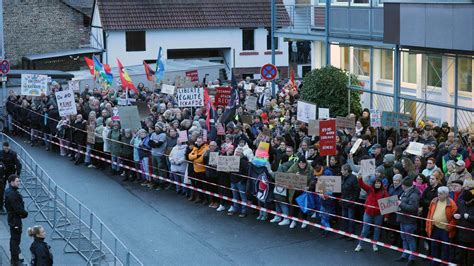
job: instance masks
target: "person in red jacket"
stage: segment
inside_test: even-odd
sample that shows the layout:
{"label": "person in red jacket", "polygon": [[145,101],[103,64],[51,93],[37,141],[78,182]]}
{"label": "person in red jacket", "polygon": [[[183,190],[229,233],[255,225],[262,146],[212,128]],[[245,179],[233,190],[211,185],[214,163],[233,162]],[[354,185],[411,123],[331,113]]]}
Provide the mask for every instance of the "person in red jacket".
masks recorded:
{"label": "person in red jacket", "polygon": [[[360,236],[366,238],[369,234],[371,225],[369,223],[374,225],[381,226],[383,221],[383,217],[380,212],[378,205],[378,200],[382,198],[388,197],[388,193],[384,187],[381,179],[377,178],[372,186],[367,185],[363,180],[361,175],[358,176],[358,182],[360,187],[367,192],[367,196],[365,204],[365,210],[363,218],[363,228]],[[374,227],[373,237],[375,241],[379,241],[380,231],[380,227]],[[362,245],[363,241],[360,241],[354,251],[358,252],[362,250]],[[372,247],[374,252],[378,252],[378,247],[374,244]]]}

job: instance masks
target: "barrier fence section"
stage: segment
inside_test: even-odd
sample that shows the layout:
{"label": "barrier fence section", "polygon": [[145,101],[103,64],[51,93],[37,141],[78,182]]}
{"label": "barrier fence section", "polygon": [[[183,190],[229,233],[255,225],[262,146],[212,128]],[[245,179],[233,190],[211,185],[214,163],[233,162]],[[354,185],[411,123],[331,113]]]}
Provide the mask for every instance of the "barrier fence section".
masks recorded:
{"label": "barrier fence section", "polygon": [[14,140],[8,136],[2,133],[1,136],[2,141],[9,141],[12,150],[16,151],[23,165],[21,176],[23,195],[32,199],[26,208],[35,221],[47,223],[52,229],[51,239],[64,240],[66,243],[63,250],[66,253],[76,253],[82,256],[88,265],[144,265],[125,245],[104,223],[104,222],[83,204],[56,184],[42,167],[29,155],[25,149]]}

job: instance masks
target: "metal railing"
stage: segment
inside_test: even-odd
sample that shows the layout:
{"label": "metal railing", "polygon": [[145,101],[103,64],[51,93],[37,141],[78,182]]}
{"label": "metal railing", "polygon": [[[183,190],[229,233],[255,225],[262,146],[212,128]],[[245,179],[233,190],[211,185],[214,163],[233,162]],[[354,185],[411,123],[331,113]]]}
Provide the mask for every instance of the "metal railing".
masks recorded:
{"label": "metal railing", "polygon": [[27,205],[27,209],[34,218],[35,222],[43,222],[48,223],[52,230],[51,238],[65,240],[64,253],[76,253],[82,256],[88,265],[144,265],[104,223],[101,219],[77,199],[57,185],[46,172],[28,153],[25,149],[10,137],[2,133],[1,135],[2,141],[8,141],[12,149],[16,151],[23,165],[21,177],[22,185],[22,193],[27,197],[31,198],[31,202]]}

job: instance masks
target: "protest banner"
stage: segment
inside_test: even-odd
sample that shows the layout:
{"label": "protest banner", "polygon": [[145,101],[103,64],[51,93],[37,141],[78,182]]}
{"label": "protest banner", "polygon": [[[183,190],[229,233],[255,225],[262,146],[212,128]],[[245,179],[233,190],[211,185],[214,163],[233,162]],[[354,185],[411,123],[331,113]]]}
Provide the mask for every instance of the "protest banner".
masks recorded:
{"label": "protest banner", "polygon": [[398,199],[397,195],[394,195],[389,197],[383,198],[378,200],[378,203],[381,215],[385,215],[391,213],[397,212],[398,210]]}
{"label": "protest banner", "polygon": [[338,116],[337,118],[336,116],[336,121],[337,129],[345,129],[354,130],[355,128],[355,118],[351,117],[342,117]]}
{"label": "protest banner", "polygon": [[59,115],[62,117],[72,115],[76,115],[77,113],[76,105],[75,100],[74,94],[72,90],[67,90],[63,91],[59,91],[55,93],[56,98],[57,102]]}
{"label": "protest banner", "polygon": [[87,143],[90,144],[95,144],[95,125],[88,125],[87,128]]}
{"label": "protest banner", "polygon": [[358,149],[360,146],[362,142],[362,139],[358,138],[360,139],[357,139],[353,146],[351,147],[350,154],[354,154]]}
{"label": "protest banner", "polygon": [[198,70],[193,70],[185,72],[186,77],[189,77],[191,82],[195,82],[199,81],[199,79]]}
{"label": "protest banner", "polygon": [[219,159],[217,159],[219,155],[219,152],[210,152],[209,159],[209,165],[213,166],[217,166],[217,160]]}
{"label": "protest banner", "polygon": [[80,90],[80,86],[79,81],[75,80],[72,80],[68,81],[68,89],[72,90],[74,92],[79,92]]}
{"label": "protest banner", "polygon": [[370,112],[370,126],[375,128],[376,127],[381,127],[382,125],[381,118],[382,120],[382,114],[380,110],[376,109],[371,109]]}
{"label": "protest banner", "polygon": [[375,170],[376,166],[375,163],[375,159],[369,159],[365,160],[361,160],[360,163],[360,172],[363,177],[370,176],[374,176],[375,174]]}
{"label": "protest banner", "polygon": [[390,112],[383,111],[385,112],[382,112],[382,118],[381,120],[382,126],[387,127],[399,128],[404,129],[408,128],[408,123],[410,119],[410,116],[406,114]]}
{"label": "protest banner", "polygon": [[123,129],[137,129],[141,128],[141,124],[139,115],[138,108],[137,106],[119,106],[118,109],[118,114],[122,130]]}
{"label": "protest banner", "polygon": [[319,120],[309,120],[308,125],[308,135],[311,136],[319,136]]}
{"label": "protest banner", "polygon": [[280,187],[284,187],[289,189],[300,190],[306,190],[307,188],[307,176],[297,174],[293,173],[289,173],[275,172],[275,185]]}
{"label": "protest banner", "polygon": [[176,140],[182,143],[186,143],[188,140],[188,132],[185,130],[181,131],[178,131],[178,140]]}
{"label": "protest banner", "polygon": [[48,87],[48,76],[46,75],[28,74],[21,74],[21,95],[32,96],[36,96],[47,95]]}
{"label": "protest banner", "polygon": [[319,122],[320,148],[320,155],[323,156],[332,155],[336,155],[336,120],[320,120]]}
{"label": "protest banner", "polygon": [[162,93],[170,95],[174,95],[175,90],[175,86],[170,85],[166,84],[162,84],[161,90],[161,94]]}
{"label": "protest banner", "polygon": [[225,135],[225,129],[222,123],[217,123],[216,125],[217,135],[221,136]]}
{"label": "protest banner", "polygon": [[257,102],[258,98],[254,96],[250,96],[246,98],[245,103],[246,108],[250,111],[254,111],[257,110]]}
{"label": "protest banner", "polygon": [[318,108],[318,119],[329,119],[330,117],[329,108]]}
{"label": "protest banner", "polygon": [[231,96],[231,92],[232,88],[230,87],[216,87],[215,90],[216,94],[215,95],[215,105],[217,106],[221,106],[225,107],[228,106]]}
{"label": "protest banner", "polygon": [[252,124],[252,116],[248,115],[243,115],[241,116],[242,122],[242,123],[250,125]]}
{"label": "protest banner", "polygon": [[414,142],[410,142],[406,150],[404,151],[407,153],[419,156],[422,156],[423,154],[422,150],[424,145],[423,143]]}
{"label": "protest banner", "polygon": [[319,176],[318,178],[318,182],[320,181],[324,182],[325,186],[325,190],[326,192],[341,193],[341,189],[342,183],[341,176]]}
{"label": "protest banner", "polygon": [[316,114],[317,108],[317,106],[313,104],[298,100],[297,107],[297,120],[307,123],[311,120],[316,120],[317,118]]}
{"label": "protest banner", "polygon": [[181,88],[177,90],[177,99],[178,107],[197,107],[204,106],[204,97],[203,92],[204,94],[203,88]]}
{"label": "protest banner", "polygon": [[218,156],[217,161],[217,171],[222,172],[239,172],[240,168],[240,157],[238,156]]}

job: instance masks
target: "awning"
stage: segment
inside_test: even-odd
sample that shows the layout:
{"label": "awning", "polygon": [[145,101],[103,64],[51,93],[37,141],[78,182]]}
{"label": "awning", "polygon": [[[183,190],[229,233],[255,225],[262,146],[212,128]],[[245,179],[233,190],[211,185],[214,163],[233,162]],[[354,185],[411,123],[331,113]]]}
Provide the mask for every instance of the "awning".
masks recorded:
{"label": "awning", "polygon": [[96,54],[101,53],[104,51],[102,49],[98,49],[89,47],[85,47],[85,48],[72,49],[59,51],[44,53],[27,55],[22,58],[25,60],[32,61],[46,59],[57,58],[61,57],[72,56],[88,54]]}

